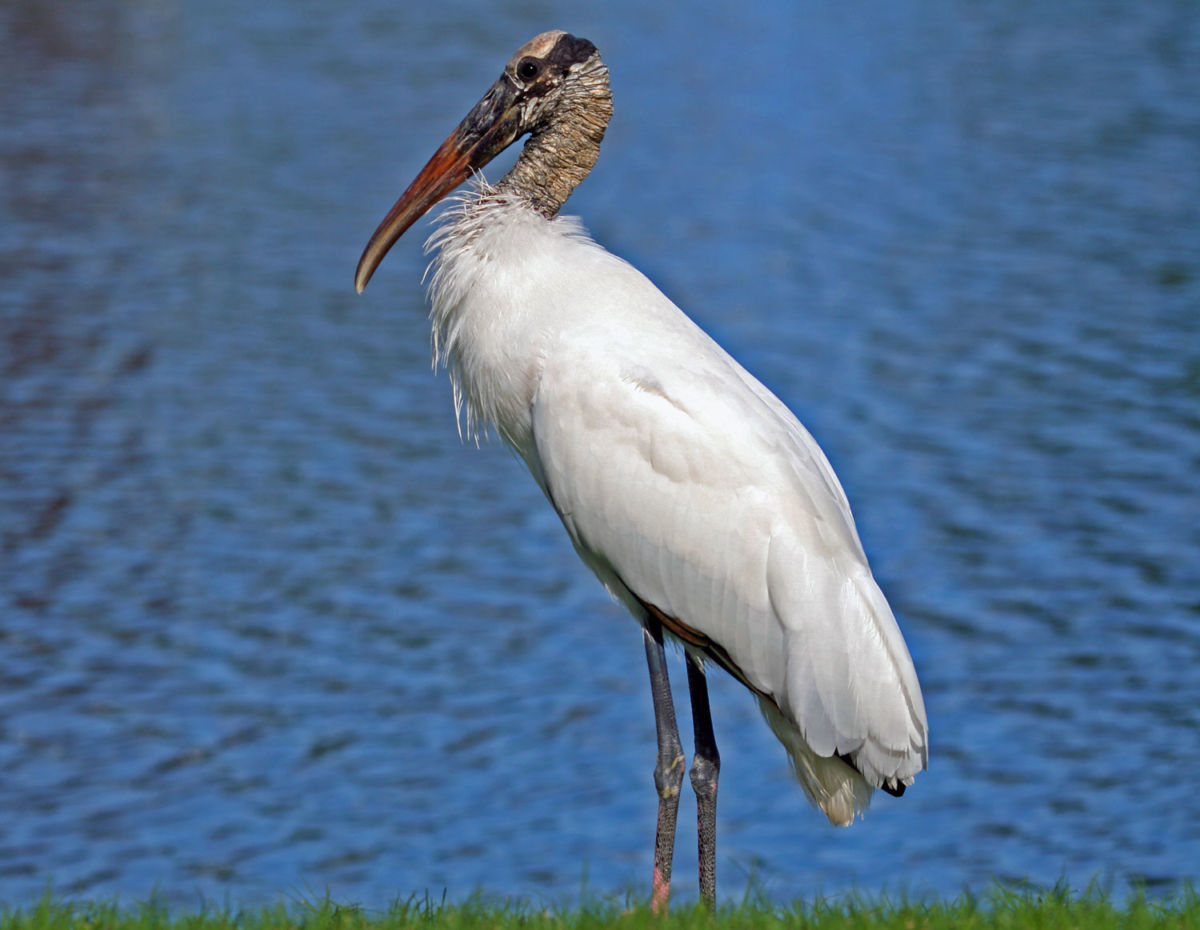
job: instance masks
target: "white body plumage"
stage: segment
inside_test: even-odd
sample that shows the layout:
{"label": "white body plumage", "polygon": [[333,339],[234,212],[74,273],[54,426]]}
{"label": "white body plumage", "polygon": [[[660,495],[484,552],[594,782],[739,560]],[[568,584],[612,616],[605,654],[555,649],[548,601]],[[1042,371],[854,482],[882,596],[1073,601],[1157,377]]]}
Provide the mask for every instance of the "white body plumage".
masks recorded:
{"label": "white body plumage", "polygon": [[679,623],[686,646],[725,666],[752,689],[810,799],[836,824],[847,824],[866,807],[873,787],[907,785],[928,760],[927,720],[916,673],[899,628],[868,567],[844,493],[823,453],[795,416],[632,266],[596,245],[573,217],[550,218],[483,185],[447,213],[428,245],[436,251],[431,291],[435,352],[451,369],[457,403],[469,434],[492,426],[521,456],[559,514],[582,559],[637,618],[646,618],[648,605]]}

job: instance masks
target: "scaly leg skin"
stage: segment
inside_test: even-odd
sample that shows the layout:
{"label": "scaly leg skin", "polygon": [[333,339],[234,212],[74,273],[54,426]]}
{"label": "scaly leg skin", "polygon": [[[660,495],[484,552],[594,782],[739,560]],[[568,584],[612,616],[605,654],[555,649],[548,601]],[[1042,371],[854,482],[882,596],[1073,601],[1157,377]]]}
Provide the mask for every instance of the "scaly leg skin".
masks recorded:
{"label": "scaly leg skin", "polygon": [[700,898],[710,911],[715,909],[715,863],[716,829],[715,816],[720,759],[714,736],[705,673],[701,660],[688,653],[687,658],[688,681],[693,715],[695,752],[690,777],[697,800],[698,853]]}
{"label": "scaly leg skin", "polygon": [[683,751],[678,734],[675,714],[668,676],[661,623],[649,617],[643,630],[653,698],[658,748],[654,778],[659,800],[652,887],[651,908],[655,914],[665,914],[668,906],[679,797],[685,766]]}

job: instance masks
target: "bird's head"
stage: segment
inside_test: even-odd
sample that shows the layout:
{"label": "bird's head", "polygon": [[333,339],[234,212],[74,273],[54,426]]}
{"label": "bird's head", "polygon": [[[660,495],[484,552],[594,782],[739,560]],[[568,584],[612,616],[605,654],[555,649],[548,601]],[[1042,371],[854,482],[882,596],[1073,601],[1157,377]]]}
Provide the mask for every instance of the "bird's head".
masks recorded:
{"label": "bird's head", "polygon": [[608,89],[608,74],[593,43],[555,29],[536,36],[517,51],[494,84],[441,145],[373,233],[359,261],[355,278],[356,290],[361,293],[389,249],[411,225],[470,176],[523,135],[530,134],[529,147],[548,137],[550,128],[568,119],[598,146],[611,112],[611,96]]}

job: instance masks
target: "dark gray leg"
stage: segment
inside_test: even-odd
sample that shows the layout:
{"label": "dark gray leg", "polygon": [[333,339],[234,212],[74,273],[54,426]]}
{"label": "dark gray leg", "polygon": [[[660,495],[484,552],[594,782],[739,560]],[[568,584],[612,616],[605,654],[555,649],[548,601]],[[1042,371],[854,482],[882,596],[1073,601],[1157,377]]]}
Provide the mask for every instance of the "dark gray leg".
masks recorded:
{"label": "dark gray leg", "polygon": [[690,777],[697,799],[699,878],[701,899],[710,910],[715,908],[715,859],[716,831],[715,814],[720,760],[714,736],[705,673],[701,661],[689,653],[687,657],[688,682],[693,716],[695,752]]}
{"label": "dark gray leg", "polygon": [[685,767],[684,755],[678,734],[675,714],[668,676],[661,624],[652,617],[647,620],[643,631],[650,677],[656,725],[658,749],[654,778],[659,798],[651,905],[654,913],[665,913],[669,897],[680,787]]}

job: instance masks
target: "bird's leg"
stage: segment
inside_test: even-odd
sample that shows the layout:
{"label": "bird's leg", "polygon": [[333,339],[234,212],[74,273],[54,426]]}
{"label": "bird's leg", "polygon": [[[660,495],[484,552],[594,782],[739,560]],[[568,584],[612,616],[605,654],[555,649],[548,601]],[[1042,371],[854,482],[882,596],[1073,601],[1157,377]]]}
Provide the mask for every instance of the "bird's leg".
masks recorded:
{"label": "bird's leg", "polygon": [[716,828],[715,816],[720,760],[714,736],[705,673],[701,660],[687,653],[688,682],[693,716],[695,752],[690,777],[697,799],[697,811],[699,882],[701,899],[710,910],[715,908],[715,862]]}
{"label": "bird's leg", "polygon": [[643,630],[653,698],[658,748],[654,779],[659,799],[651,905],[655,913],[665,913],[668,905],[680,787],[685,767],[684,755],[678,733],[675,714],[668,676],[661,624],[650,616]]}

